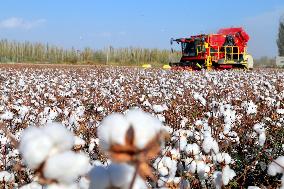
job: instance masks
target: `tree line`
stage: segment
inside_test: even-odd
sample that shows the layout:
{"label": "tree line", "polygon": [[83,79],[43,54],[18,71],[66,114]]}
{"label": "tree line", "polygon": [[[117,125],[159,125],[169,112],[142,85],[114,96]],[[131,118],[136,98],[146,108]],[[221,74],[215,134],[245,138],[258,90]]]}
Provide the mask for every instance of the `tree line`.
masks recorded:
{"label": "tree line", "polygon": [[173,53],[169,50],[152,49],[142,48],[135,48],[131,47],[127,48],[117,48],[110,47],[99,50],[88,48],[81,50],[76,50],[75,48],[67,49],[61,48],[56,46],[52,46],[48,44],[37,43],[23,42],[9,41],[3,38],[0,42],[0,62],[3,63],[11,62],[18,63],[68,63],[74,64],[78,63],[87,64],[106,64],[129,65],[138,65],[148,63],[167,64],[171,60],[178,60],[179,55],[178,51]]}

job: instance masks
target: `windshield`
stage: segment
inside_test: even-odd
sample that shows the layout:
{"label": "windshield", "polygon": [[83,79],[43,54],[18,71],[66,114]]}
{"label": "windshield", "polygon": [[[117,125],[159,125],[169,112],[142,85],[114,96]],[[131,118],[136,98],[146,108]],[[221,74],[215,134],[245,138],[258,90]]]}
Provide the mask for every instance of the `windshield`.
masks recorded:
{"label": "windshield", "polygon": [[192,56],[190,57],[196,56],[196,47],[194,42],[192,41],[193,42],[188,42],[180,44],[182,45],[182,51],[184,56]]}

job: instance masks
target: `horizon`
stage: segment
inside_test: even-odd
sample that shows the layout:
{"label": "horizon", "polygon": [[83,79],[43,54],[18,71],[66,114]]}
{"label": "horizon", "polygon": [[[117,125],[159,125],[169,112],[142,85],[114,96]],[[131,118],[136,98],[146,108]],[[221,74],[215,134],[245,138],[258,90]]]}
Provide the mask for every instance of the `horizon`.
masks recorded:
{"label": "horizon", "polygon": [[67,49],[71,48],[80,49],[87,47],[94,49],[101,49],[111,46],[115,48],[123,48],[127,47],[169,49],[171,48],[169,41],[171,37],[178,38],[203,33],[216,33],[220,28],[229,27],[243,27],[250,36],[250,40],[248,44],[248,50],[256,59],[265,56],[270,57],[274,57],[278,54],[276,42],[280,17],[284,14],[284,2],[279,0],[273,0],[269,2],[260,2],[256,0],[249,1],[239,0],[237,5],[233,5],[222,0],[218,3],[209,1],[197,2],[188,2],[185,0],[179,0],[174,2],[158,0],[154,2],[147,0],[140,2],[134,2],[127,0],[117,2],[113,0],[105,1],[92,1],[88,0],[81,2],[63,0],[59,2],[52,0],[48,2],[39,2],[32,0],[26,2],[22,2],[18,0],[10,0],[12,1],[2,3],[0,14],[0,38],[21,42],[28,41],[33,43],[36,42],[57,46]]}

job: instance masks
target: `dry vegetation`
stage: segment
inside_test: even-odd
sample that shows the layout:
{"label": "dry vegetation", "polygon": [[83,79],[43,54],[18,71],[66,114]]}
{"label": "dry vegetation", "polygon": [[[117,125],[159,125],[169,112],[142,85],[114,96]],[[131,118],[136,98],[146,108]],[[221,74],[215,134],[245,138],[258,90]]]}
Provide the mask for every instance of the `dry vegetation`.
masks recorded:
{"label": "dry vegetation", "polygon": [[[191,186],[193,188],[214,188],[218,183],[214,180],[216,171],[223,171],[229,167],[235,172],[235,176],[229,180],[225,187],[230,188],[238,188],[252,186],[276,188],[281,186],[281,175],[271,176],[267,175],[267,167],[273,160],[284,154],[284,71],[272,69],[250,71],[174,72],[157,69],[148,69],[112,67],[40,65],[1,65],[0,70],[0,121],[3,129],[0,133],[1,150],[0,171],[8,171],[11,175],[11,181],[3,179],[2,187],[20,187],[35,180],[34,172],[26,167],[21,160],[21,156],[15,147],[24,129],[31,126],[41,127],[50,122],[60,122],[82,140],[74,147],[74,151],[83,151],[87,153],[93,165],[108,163],[107,158],[100,150],[97,129],[104,117],[114,112],[124,112],[131,108],[138,107],[158,118],[166,127],[171,137],[166,143],[157,160],[152,162],[157,182],[152,182],[148,179],[147,185],[152,188],[163,187],[174,188]],[[217,142],[217,148],[205,144],[209,131],[212,141]],[[217,154],[226,153],[230,156],[228,161],[216,160]],[[5,129],[15,136],[17,141],[12,142]],[[199,150],[188,149],[195,143]],[[169,163],[159,166],[165,158]],[[193,171],[193,162],[198,164]]]}

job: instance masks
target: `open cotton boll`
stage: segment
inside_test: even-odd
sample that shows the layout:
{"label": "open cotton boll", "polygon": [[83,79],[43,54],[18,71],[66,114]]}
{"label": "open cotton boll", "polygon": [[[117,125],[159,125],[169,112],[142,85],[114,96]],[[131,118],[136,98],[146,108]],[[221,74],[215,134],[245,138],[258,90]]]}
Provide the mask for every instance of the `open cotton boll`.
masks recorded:
{"label": "open cotton boll", "polygon": [[255,105],[251,100],[248,104],[247,102],[246,109],[246,111],[248,115],[252,114],[256,114],[257,112],[257,105]]}
{"label": "open cotton boll", "polygon": [[231,162],[231,156],[227,153],[219,153],[217,154],[216,155],[216,159],[218,163],[226,162],[224,163],[226,164],[230,164]]}
{"label": "open cotton boll", "polygon": [[188,168],[190,172],[194,174],[195,173],[197,168],[197,164],[195,160],[193,160],[190,164]]}
{"label": "open cotton boll", "polygon": [[278,109],[275,111],[279,114],[282,114],[283,116],[284,112],[284,109]]}
{"label": "open cotton boll", "polygon": [[197,173],[202,176],[206,173],[208,173],[210,171],[210,167],[203,161],[197,161],[196,163],[197,169]]}
{"label": "open cotton boll", "polygon": [[165,104],[163,105],[153,105],[152,108],[153,109],[155,113],[160,113],[168,109],[166,105]]}
{"label": "open cotton boll", "polygon": [[248,186],[248,189],[261,189],[259,187],[255,186]]}
{"label": "open cotton boll", "polygon": [[[134,167],[124,163],[123,164],[119,164],[111,163],[108,168],[108,172],[110,176],[110,181],[112,186],[119,188],[126,189],[128,189],[131,183],[133,176],[135,172],[135,168]],[[134,187],[136,189],[146,189],[148,188],[145,183],[141,178],[139,175],[135,178]]]}
{"label": "open cotton boll", "polygon": [[102,148],[103,149],[107,151],[110,147],[113,144],[117,144],[124,145],[125,143],[125,135],[127,131],[129,128],[129,123],[122,114],[114,113],[103,119],[103,120],[98,128],[98,138],[100,139],[100,143],[99,143]]}
{"label": "open cotton boll", "polygon": [[254,129],[259,135],[259,139],[258,141],[260,146],[263,146],[265,142],[266,139],[265,128],[263,123],[259,123],[254,125]]}
{"label": "open cotton boll", "polygon": [[198,101],[204,106],[206,105],[206,100],[198,93],[194,93],[193,98],[194,96],[194,99]]}
{"label": "open cotton boll", "polygon": [[262,146],[265,144],[266,138],[266,134],[265,133],[261,133],[259,136],[259,145]]}
{"label": "open cotton boll", "polygon": [[225,186],[228,185],[229,181],[233,179],[236,175],[236,173],[227,165],[223,168],[222,173],[222,179]]}
{"label": "open cotton boll", "polygon": [[20,143],[19,148],[19,150],[22,155],[24,161],[27,166],[32,169],[36,169],[37,168],[44,162],[52,148],[53,144],[49,136],[42,132],[41,129],[34,127],[30,127],[25,130],[22,134]]}
{"label": "open cotton boll", "polygon": [[0,183],[2,181],[6,182],[10,183],[8,182],[13,182],[14,180],[14,174],[10,173],[6,171],[1,171],[0,174]]}
{"label": "open cotton boll", "polygon": [[89,174],[90,182],[89,189],[105,189],[110,187],[111,186],[110,179],[110,175],[108,174],[108,170],[103,166],[94,166],[90,172]]}
{"label": "open cotton boll", "polygon": [[222,174],[223,173],[219,171],[215,171],[213,174],[213,182],[216,188],[217,189],[221,189],[223,185]]}
{"label": "open cotton boll", "polygon": [[284,173],[284,168],[283,170],[284,164],[284,156],[281,156],[279,157],[271,163],[268,167],[268,174],[272,176],[274,176],[278,173]]}
{"label": "open cotton boll", "polygon": [[219,153],[219,147],[217,141],[210,136],[206,136],[208,137],[205,137],[203,143],[202,142],[202,147],[205,153],[209,153],[211,150],[211,149],[213,150],[215,154]]}
{"label": "open cotton boll", "polygon": [[52,185],[48,185],[43,189],[79,189],[77,184],[70,184],[68,185],[64,184],[50,184]]}
{"label": "open cotton boll", "polygon": [[[133,185],[132,189],[147,189],[150,187],[148,186],[147,186],[144,180],[138,175],[135,179],[135,181]],[[129,189],[130,185],[130,183],[128,183],[121,188],[123,189]]]}
{"label": "open cotton boll", "polygon": [[200,147],[195,143],[191,144],[187,144],[186,149],[185,147],[185,152],[189,155],[196,155],[200,153]]}
{"label": "open cotton boll", "polygon": [[255,124],[253,128],[254,128],[255,131],[259,134],[263,133],[264,131],[265,133],[265,128],[263,123],[258,123],[256,124]]}
{"label": "open cotton boll", "polygon": [[133,126],[134,131],[135,139],[134,143],[137,148],[142,149],[162,130],[162,123],[155,117],[148,113],[146,113],[141,110],[137,109],[134,109],[127,112],[126,117],[127,121]]}
{"label": "open cotton boll", "polygon": [[119,188],[127,184],[128,183],[130,184],[132,177],[133,176],[135,171],[134,167],[130,166],[131,165],[125,164],[126,163],[120,164],[113,163],[109,165],[108,170],[109,176],[110,174],[110,179],[112,186],[114,186]]}
{"label": "open cotton boll", "polygon": [[19,188],[22,189],[43,189],[43,186],[39,184],[36,182],[32,182],[32,183],[25,185]]}
{"label": "open cotton boll", "polygon": [[81,147],[85,146],[86,142],[81,138],[77,136],[75,136],[74,145],[77,146],[81,146]]}
{"label": "open cotton boll", "polygon": [[78,187],[81,189],[89,189],[90,184],[90,180],[89,179],[85,177],[81,177],[78,183]]}
{"label": "open cotton boll", "polygon": [[53,144],[53,149],[51,153],[63,152],[64,151],[72,149],[72,148],[74,144],[74,138],[73,134],[62,125],[58,123],[50,123],[45,127],[43,127],[43,131],[49,136]]}
{"label": "open cotton boll", "polygon": [[79,176],[86,174],[89,170],[90,166],[89,163],[89,159],[86,155],[82,154],[78,154],[71,151],[67,151],[67,152],[60,153],[48,158],[45,164],[43,171],[45,178],[57,180],[62,183],[70,184],[76,180]]}
{"label": "open cotton boll", "polygon": [[8,111],[4,112],[6,113],[0,115],[0,119],[5,120],[12,120],[14,116],[14,114],[12,112]]}

